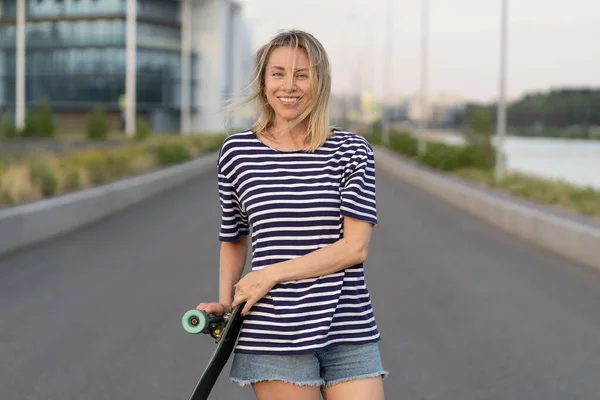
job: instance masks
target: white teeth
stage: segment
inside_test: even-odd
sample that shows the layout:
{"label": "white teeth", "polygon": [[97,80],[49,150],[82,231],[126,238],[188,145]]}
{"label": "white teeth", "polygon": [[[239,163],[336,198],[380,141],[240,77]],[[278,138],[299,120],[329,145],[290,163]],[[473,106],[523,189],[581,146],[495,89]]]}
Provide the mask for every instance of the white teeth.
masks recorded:
{"label": "white teeth", "polygon": [[295,97],[290,98],[288,97],[280,97],[280,101],[285,104],[289,105],[293,104],[299,100],[299,98]]}

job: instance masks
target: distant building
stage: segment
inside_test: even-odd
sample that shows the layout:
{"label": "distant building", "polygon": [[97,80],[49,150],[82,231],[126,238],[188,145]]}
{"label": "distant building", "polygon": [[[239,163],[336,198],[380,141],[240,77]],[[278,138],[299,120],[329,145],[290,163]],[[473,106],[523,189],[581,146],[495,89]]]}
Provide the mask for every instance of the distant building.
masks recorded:
{"label": "distant building", "polygon": [[[250,75],[252,66],[250,32],[243,16],[241,3],[233,0],[137,0],[136,95],[137,114],[147,117],[155,131],[174,132],[185,130],[196,132],[205,131],[222,131],[224,123],[223,106],[230,96],[238,94]],[[35,107],[44,99],[50,99],[60,130],[83,130],[86,115],[94,105],[102,104],[109,113],[111,128],[122,129],[122,104],[126,90],[126,21],[128,0],[0,0],[0,109],[13,113],[16,106],[16,20],[17,1],[26,1],[26,56],[25,101],[27,108]],[[228,123],[232,126],[248,124],[239,118]],[[182,68],[182,60],[189,60],[189,68]],[[184,93],[189,93],[189,99],[182,99]]]}
{"label": "distant building", "polygon": [[345,129],[347,128],[349,123],[354,122],[360,118],[361,102],[360,97],[356,95],[333,94],[330,96],[329,107],[329,114],[331,121],[331,123]]}
{"label": "distant building", "polygon": [[381,120],[383,110],[380,107],[375,101],[372,93],[368,92],[364,92],[359,95],[355,94],[351,95],[335,94],[331,96],[329,106],[329,113],[332,123],[340,126],[344,128],[354,125],[369,125]]}
{"label": "distant building", "polygon": [[[436,94],[428,97],[425,112],[428,124],[428,126],[442,126],[454,123],[457,113],[464,109],[465,105],[465,100],[458,96],[450,94]],[[420,121],[422,113],[421,98],[418,94],[407,100],[408,116],[408,120],[412,122]]]}

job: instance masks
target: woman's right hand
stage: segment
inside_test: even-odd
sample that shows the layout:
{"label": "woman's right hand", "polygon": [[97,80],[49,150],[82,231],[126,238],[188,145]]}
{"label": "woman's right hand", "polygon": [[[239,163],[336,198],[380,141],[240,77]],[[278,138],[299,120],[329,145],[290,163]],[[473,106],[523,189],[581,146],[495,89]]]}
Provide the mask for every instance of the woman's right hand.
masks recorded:
{"label": "woman's right hand", "polygon": [[231,312],[231,306],[220,303],[214,302],[210,302],[206,303],[201,303],[195,308],[202,311],[209,315],[222,316],[223,314]]}

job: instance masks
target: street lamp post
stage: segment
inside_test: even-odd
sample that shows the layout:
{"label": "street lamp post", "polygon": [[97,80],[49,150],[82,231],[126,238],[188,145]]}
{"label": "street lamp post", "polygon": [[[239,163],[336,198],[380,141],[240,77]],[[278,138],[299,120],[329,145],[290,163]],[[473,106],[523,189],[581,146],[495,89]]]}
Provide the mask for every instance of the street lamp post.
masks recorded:
{"label": "street lamp post", "polygon": [[426,151],[426,144],[425,135],[427,127],[428,111],[427,103],[428,63],[428,40],[429,0],[422,0],[422,4],[421,51],[421,85],[420,108],[421,110],[419,124],[418,147],[419,153],[422,154]]}
{"label": "street lamp post", "polygon": [[389,114],[386,110],[387,103],[390,102],[393,80],[393,70],[392,66],[393,60],[392,29],[393,16],[392,9],[392,0],[386,0],[386,36],[385,40],[386,48],[384,52],[384,64],[385,72],[382,81],[383,88],[382,127],[382,141],[385,146],[389,145],[390,128],[391,122],[390,124]]}
{"label": "street lamp post", "polygon": [[495,178],[499,181],[504,179],[505,171],[504,142],[506,131],[506,76],[507,54],[507,42],[508,20],[508,0],[502,0],[501,39],[500,71],[499,84],[499,97],[497,107],[497,122],[496,145],[496,157]]}
{"label": "street lamp post", "polygon": [[183,0],[180,2],[181,8],[181,67],[180,90],[181,99],[180,126],[180,133],[185,135],[190,133],[191,86],[191,67],[190,63],[191,59],[191,32],[192,10],[191,0]]}
{"label": "street lamp post", "polygon": [[127,136],[133,136],[135,132],[136,126],[136,73],[137,69],[136,62],[137,32],[137,0],[127,0],[126,23],[126,122],[126,132]]}
{"label": "street lamp post", "polygon": [[25,123],[25,77],[26,69],[25,48],[26,44],[25,31],[25,21],[26,7],[25,0],[17,0],[16,21],[16,26],[17,30],[16,35],[16,92],[15,125],[19,132],[23,130]]}

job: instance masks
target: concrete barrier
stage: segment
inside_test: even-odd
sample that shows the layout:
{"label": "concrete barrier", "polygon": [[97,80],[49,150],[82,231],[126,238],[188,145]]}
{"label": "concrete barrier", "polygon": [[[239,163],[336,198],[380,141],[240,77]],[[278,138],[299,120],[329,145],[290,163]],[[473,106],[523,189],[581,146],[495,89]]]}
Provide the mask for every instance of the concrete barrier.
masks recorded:
{"label": "concrete barrier", "polygon": [[528,207],[517,202],[476,189],[417,165],[386,149],[375,147],[376,165],[394,176],[454,205],[504,230],[549,250],[581,263],[600,269],[600,228],[592,223],[588,224],[533,207]]}
{"label": "concrete barrier", "polygon": [[142,175],[74,193],[60,196],[10,208],[0,211],[0,255],[50,238],[84,226],[185,182],[216,167],[216,153],[211,153],[187,162]]}

